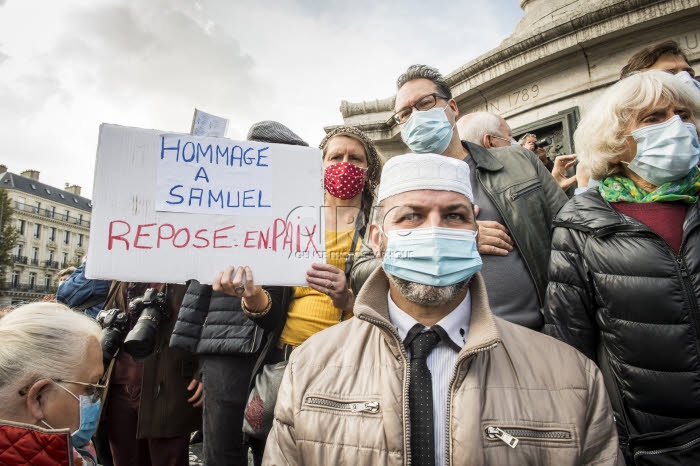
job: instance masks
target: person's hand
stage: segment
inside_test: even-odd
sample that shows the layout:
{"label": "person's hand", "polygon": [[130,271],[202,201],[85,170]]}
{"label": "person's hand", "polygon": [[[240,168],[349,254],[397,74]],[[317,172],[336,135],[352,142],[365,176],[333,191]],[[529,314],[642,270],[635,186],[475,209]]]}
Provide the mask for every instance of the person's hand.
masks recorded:
{"label": "person's hand", "polygon": [[572,154],[570,155],[562,155],[555,158],[554,162],[554,166],[552,170],[552,175],[559,185],[564,192],[571,187],[577,180],[576,175],[567,178],[567,170],[576,163],[576,154]]}
{"label": "person's hand", "polygon": [[[513,248],[513,242],[505,226],[495,221],[481,221],[477,220],[478,229],[478,249],[480,254],[485,255],[493,255],[506,256]],[[478,217],[480,210],[479,206],[475,204],[475,215]]]}
{"label": "person's hand", "polygon": [[328,295],[331,299],[334,306],[345,311],[352,311],[355,298],[353,293],[347,286],[346,278],[344,272],[331,264],[313,263],[311,268],[307,270],[306,279],[310,287],[315,290]]}
{"label": "person's hand", "polygon": [[203,395],[202,397],[203,390],[201,381],[196,379],[192,379],[187,388],[188,391],[194,391],[193,395],[187,400],[194,407],[201,407],[203,403]]}
{"label": "person's hand", "polygon": [[49,294],[51,295],[47,295],[43,296],[42,301],[45,302],[54,302],[56,301],[56,297],[55,294]]}
{"label": "person's hand", "polygon": [[244,300],[246,307],[252,311],[263,309],[267,306],[267,295],[263,292],[262,287],[255,285],[252,270],[249,266],[239,266],[238,268],[231,266],[216,275],[212,283],[212,289],[217,292],[222,292],[228,295],[241,298]]}
{"label": "person's hand", "polygon": [[530,142],[523,143],[520,145],[524,148],[534,152],[535,150],[535,146],[533,141],[528,141]]}

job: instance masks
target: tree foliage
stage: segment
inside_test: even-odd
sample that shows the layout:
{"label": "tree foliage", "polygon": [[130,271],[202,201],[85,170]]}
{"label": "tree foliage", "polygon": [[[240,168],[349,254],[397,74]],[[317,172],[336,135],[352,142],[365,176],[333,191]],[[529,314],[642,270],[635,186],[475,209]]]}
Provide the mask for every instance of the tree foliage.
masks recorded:
{"label": "tree foliage", "polygon": [[15,211],[12,207],[12,203],[5,189],[0,189],[0,281],[4,281],[7,269],[12,267],[13,261],[12,253],[19,235],[14,225],[13,216]]}

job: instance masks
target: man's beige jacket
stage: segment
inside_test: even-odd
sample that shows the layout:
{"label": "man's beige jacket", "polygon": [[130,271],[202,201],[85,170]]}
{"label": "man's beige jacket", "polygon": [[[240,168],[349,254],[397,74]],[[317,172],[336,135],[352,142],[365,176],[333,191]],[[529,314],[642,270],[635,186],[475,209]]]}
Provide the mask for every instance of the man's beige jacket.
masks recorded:
{"label": "man's beige jacket", "polygon": [[[623,464],[611,408],[600,373],[595,364],[570,346],[546,336],[495,317],[491,314],[482,277],[477,273],[470,286],[472,304],[470,324],[466,342],[456,361],[448,402],[446,460],[450,465],[602,465]],[[293,352],[280,389],[272,431],[268,439],[264,459],[266,465],[410,465],[410,419],[408,393],[410,370],[405,350],[388,316],[388,281],[383,270],[377,269],[366,283],[356,301],[354,318],[316,334]]]}

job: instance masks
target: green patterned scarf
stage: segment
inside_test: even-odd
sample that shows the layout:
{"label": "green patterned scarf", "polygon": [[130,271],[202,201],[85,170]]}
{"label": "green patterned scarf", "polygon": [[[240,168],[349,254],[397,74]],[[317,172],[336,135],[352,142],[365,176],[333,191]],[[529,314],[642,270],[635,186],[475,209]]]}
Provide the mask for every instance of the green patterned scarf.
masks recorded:
{"label": "green patterned scarf", "polygon": [[628,178],[622,176],[616,175],[608,177],[601,181],[599,186],[599,190],[603,198],[609,202],[632,202],[636,203],[655,202],[670,202],[679,201],[691,204],[697,203],[700,192],[700,170],[696,167],[687,175],[682,179],[665,183],[652,192],[648,192],[636,186],[633,181]]}

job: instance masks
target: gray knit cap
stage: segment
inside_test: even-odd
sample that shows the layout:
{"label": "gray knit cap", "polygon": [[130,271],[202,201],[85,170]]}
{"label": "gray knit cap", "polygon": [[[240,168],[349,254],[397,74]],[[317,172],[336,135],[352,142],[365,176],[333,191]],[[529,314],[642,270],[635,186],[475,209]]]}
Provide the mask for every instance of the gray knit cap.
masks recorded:
{"label": "gray knit cap", "polygon": [[303,139],[286,126],[278,122],[270,120],[254,123],[248,131],[247,140],[262,142],[304,146],[310,146]]}

